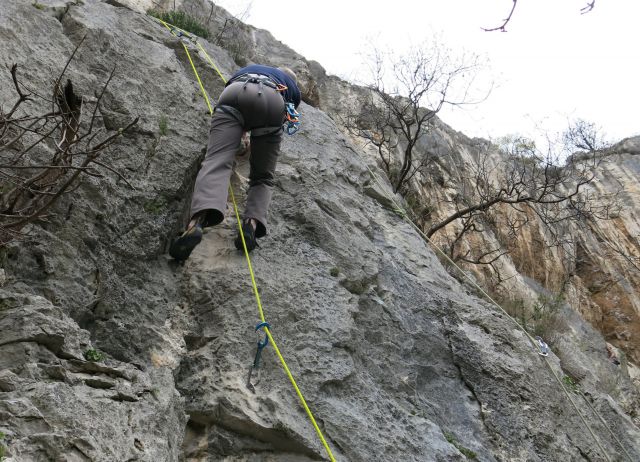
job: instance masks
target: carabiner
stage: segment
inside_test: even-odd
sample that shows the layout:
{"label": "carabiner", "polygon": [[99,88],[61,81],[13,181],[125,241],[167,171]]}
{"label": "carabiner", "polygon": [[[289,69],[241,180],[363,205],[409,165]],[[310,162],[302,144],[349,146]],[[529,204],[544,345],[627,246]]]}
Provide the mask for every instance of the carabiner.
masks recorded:
{"label": "carabiner", "polygon": [[[269,339],[268,334],[267,336],[265,332],[265,336],[263,341],[261,342],[259,339],[258,343],[258,347],[260,350],[268,345]],[[262,322],[258,324],[257,324],[255,328],[256,333],[257,332],[261,329],[265,327],[268,329],[272,326],[267,322]]]}

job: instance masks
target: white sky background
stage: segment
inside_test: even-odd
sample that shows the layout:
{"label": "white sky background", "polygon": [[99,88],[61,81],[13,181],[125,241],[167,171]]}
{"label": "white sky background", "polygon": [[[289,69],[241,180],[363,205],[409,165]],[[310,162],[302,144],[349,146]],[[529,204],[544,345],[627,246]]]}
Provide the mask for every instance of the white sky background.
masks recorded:
{"label": "white sky background", "polygon": [[640,0],[597,0],[594,9],[586,14],[579,14],[588,0],[519,0],[506,32],[484,32],[481,28],[499,26],[512,8],[512,0],[396,0],[392,1],[324,0],[283,3],[261,0],[221,0],[213,2],[240,16],[249,6],[249,15],[242,20],[257,27],[269,30],[276,38],[307,58],[318,61],[328,72],[351,81],[362,80],[364,67],[362,55],[367,52],[372,36],[379,46],[401,51],[410,44],[417,44],[436,36],[455,53],[470,52],[480,55],[488,64],[479,81],[484,90],[492,80],[494,88],[485,102],[462,109],[444,107],[439,115],[444,122],[469,136],[493,138],[509,134],[522,134],[537,139],[543,131],[558,132],[565,128],[569,119],[581,118],[596,123],[612,142],[640,133]]}

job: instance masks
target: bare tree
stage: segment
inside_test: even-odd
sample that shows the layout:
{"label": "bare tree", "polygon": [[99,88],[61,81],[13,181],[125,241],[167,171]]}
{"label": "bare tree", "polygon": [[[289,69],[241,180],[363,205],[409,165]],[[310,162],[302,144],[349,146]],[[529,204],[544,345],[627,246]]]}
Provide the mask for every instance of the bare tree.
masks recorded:
{"label": "bare tree", "polygon": [[[598,196],[591,187],[598,168],[606,158],[608,145],[593,124],[579,120],[573,123],[563,135],[560,150],[552,147],[544,153],[537,148],[534,142],[523,137],[505,138],[501,143],[502,155],[490,155],[489,151],[478,153],[475,165],[457,171],[460,183],[458,193],[443,198],[454,212],[436,221],[433,210],[444,209],[420,199],[410,184],[413,177],[431,178],[439,164],[437,153],[429,153],[425,139],[434,125],[438,113],[445,104],[457,105],[469,103],[469,87],[479,67],[476,59],[469,62],[450,60],[447,52],[432,47],[413,49],[402,57],[386,55],[375,49],[371,59],[373,82],[347,118],[346,127],[376,148],[380,164],[391,181],[394,191],[404,195],[410,208],[410,218],[431,238],[438,232],[442,233],[449,256],[455,261],[491,267],[500,278],[501,258],[517,246],[522,230],[532,222],[541,223],[545,235],[539,245],[570,249],[573,245],[572,235],[565,230],[570,222],[609,219],[619,212],[618,192]],[[494,230],[499,243],[487,245],[486,234],[489,229]]]}
{"label": "bare tree", "polygon": [[253,1],[249,1],[237,14],[231,15],[219,7],[214,8],[213,2],[206,22],[207,28],[211,29],[214,35],[211,39],[212,43],[224,48],[229,52],[236,63],[240,65],[245,65],[251,56],[254,44],[251,39],[249,29],[244,23],[250,16],[253,5]]}
{"label": "bare tree", "polygon": [[[518,0],[512,0],[513,2],[510,12],[500,25],[494,27],[488,28],[482,28],[484,31],[489,32],[495,31],[506,32],[506,28],[507,24],[511,21],[513,14],[517,5]],[[591,11],[595,6],[595,0],[591,0],[580,10],[581,14],[585,14]]]}
{"label": "bare tree", "polygon": [[620,209],[616,192],[609,195],[595,195],[589,185],[596,179],[596,170],[606,158],[606,145],[593,124],[577,120],[566,132],[563,137],[565,151],[582,150],[568,157],[563,165],[560,161],[562,156],[551,149],[544,155],[538,151],[534,142],[523,137],[514,137],[503,140],[501,148],[504,153],[500,156],[481,154],[471,174],[463,179],[464,193],[455,195],[447,200],[453,205],[455,212],[429,226],[424,233],[430,238],[453,223],[459,223],[452,235],[446,235],[450,257],[470,263],[492,265],[506,252],[507,245],[492,249],[480,249],[459,251],[459,244],[473,233],[484,231],[486,225],[501,230],[501,234],[516,242],[522,229],[535,217],[548,233],[547,246],[562,246],[570,242],[570,238],[563,234],[561,225],[574,221],[605,220],[617,215]]}
{"label": "bare tree", "polygon": [[429,163],[429,158],[416,159],[415,148],[431,128],[437,113],[446,105],[456,106],[479,102],[470,100],[469,91],[480,65],[477,56],[465,56],[454,58],[452,52],[435,43],[412,48],[405,54],[384,53],[375,48],[369,60],[372,73],[372,81],[368,86],[368,93],[363,103],[348,118],[347,127],[377,148],[382,167],[390,178],[395,192],[401,191],[410,180]]}
{"label": "bare tree", "polygon": [[25,226],[38,220],[45,220],[55,203],[64,195],[76,190],[83,175],[101,177],[100,168],[122,176],[109,165],[101,160],[100,156],[125,132],[137,123],[137,118],[116,132],[96,128],[97,112],[114,73],[114,68],[97,95],[92,109],[87,109],[83,98],[77,96],[70,80],[63,84],[65,73],[78,48],[77,47],[52,85],[52,96],[41,95],[20,81],[16,63],[10,69],[11,80],[16,93],[16,100],[8,112],[0,111],[0,247],[21,235]]}

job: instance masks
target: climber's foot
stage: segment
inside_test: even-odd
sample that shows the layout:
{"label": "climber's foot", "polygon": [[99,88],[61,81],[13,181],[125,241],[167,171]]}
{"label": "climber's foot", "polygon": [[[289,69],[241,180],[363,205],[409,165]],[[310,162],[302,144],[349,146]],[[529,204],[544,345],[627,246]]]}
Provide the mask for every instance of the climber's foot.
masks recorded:
{"label": "climber's foot", "polygon": [[189,228],[171,244],[169,251],[170,256],[179,261],[183,261],[187,259],[196,246],[201,242],[203,233],[202,227],[198,221],[190,223]]}
{"label": "climber's foot", "polygon": [[[246,246],[248,252],[250,252],[258,246],[256,236],[255,238],[256,223],[254,219],[247,219],[242,225],[242,233]],[[235,247],[239,250],[243,250],[242,237],[239,232],[234,242]]]}

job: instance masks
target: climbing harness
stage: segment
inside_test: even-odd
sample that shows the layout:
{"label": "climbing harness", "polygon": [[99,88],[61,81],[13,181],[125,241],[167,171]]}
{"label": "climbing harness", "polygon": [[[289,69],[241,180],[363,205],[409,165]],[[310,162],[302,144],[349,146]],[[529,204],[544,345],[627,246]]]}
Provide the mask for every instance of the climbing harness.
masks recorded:
{"label": "climbing harness", "polygon": [[538,344],[539,350],[538,354],[542,356],[547,357],[550,351],[548,346],[543,340],[540,336],[536,336],[535,339],[536,340]]}
{"label": "climbing harness", "polygon": [[259,137],[263,136],[279,134],[280,131],[282,131],[282,126],[279,126],[275,127],[269,127],[255,128],[251,130],[251,136],[254,137]]}
{"label": "climbing harness", "polygon": [[214,112],[222,112],[230,115],[236,119],[240,125],[244,127],[245,123],[244,118],[241,112],[232,106],[217,104],[214,109]]}
{"label": "climbing harness", "polygon": [[[233,189],[230,184],[229,191],[232,202],[248,268],[261,322],[256,330],[263,329],[266,335],[263,348],[259,348],[259,352],[269,343],[271,344],[304,409],[320,440],[331,462],[335,462],[336,460],[304,397],[293,376],[270,331],[269,325],[266,321],[249,253],[247,249],[241,221]],[[209,109],[210,114],[213,115],[214,111],[207,93],[191,57],[190,51],[182,39],[181,41],[199,85],[200,89]],[[217,73],[226,85],[227,81],[201,44],[196,39],[195,44],[203,54],[211,66]],[[157,18],[153,18],[167,28],[172,34],[178,38],[177,32],[190,36],[190,35],[181,29]],[[259,362],[261,352],[257,359]]]}
{"label": "climbing harness", "polygon": [[[257,345],[256,353],[252,364],[249,368],[249,371],[246,385],[248,389],[254,393],[256,393],[255,387],[260,381],[260,362],[262,351],[269,343],[269,337],[265,334],[264,340],[258,340]],[[255,331],[257,332],[263,328],[267,328],[267,329],[271,327],[268,322],[261,322],[256,325]],[[252,376],[255,370],[256,374],[256,377],[254,381],[252,381]]]}
{"label": "climbing harness", "polygon": [[[231,106],[218,104],[214,108],[214,112],[222,112],[232,116],[244,127],[245,123],[242,113],[235,108]],[[284,128],[281,126],[272,126],[270,127],[264,127],[254,128],[250,130],[252,137],[258,137],[278,134]]]}
{"label": "climbing harness", "polygon": [[271,88],[276,90],[280,92],[278,84],[274,81],[268,76],[260,74],[246,73],[235,77],[228,81],[232,83],[238,82],[247,84],[248,83],[255,83],[263,85]]}
{"label": "climbing harness", "polygon": [[[244,84],[253,83],[266,86],[274,89],[278,92],[283,92],[287,90],[288,86],[277,83],[268,76],[259,74],[246,73],[237,76],[230,80],[229,83],[239,82]],[[285,119],[282,130],[290,136],[296,133],[300,128],[300,121],[299,114],[295,108],[294,104],[290,102],[285,103],[286,110]],[[261,94],[262,91],[260,87],[258,94]]]}

